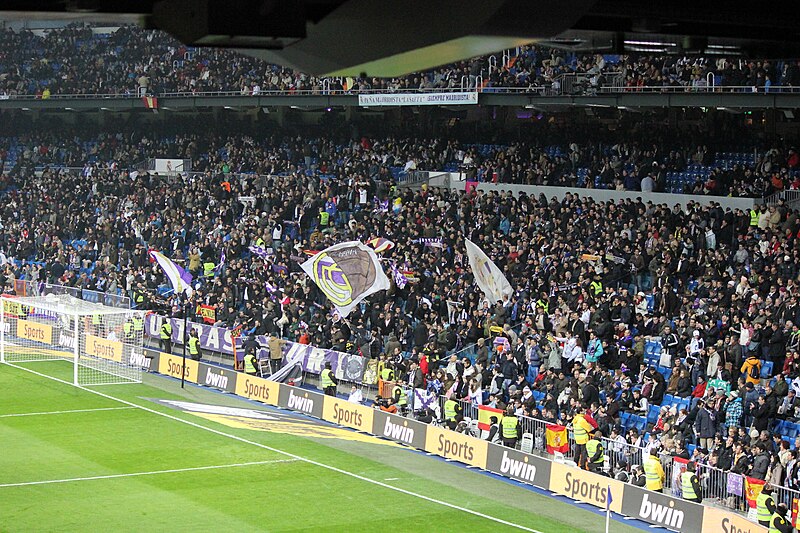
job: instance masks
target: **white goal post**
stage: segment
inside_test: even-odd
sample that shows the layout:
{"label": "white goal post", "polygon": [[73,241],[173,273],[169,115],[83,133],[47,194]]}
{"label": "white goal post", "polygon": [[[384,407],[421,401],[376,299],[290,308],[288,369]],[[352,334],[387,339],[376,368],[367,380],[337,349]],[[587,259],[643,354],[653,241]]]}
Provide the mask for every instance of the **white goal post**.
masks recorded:
{"label": "white goal post", "polygon": [[50,295],[38,297],[22,297],[0,296],[3,311],[0,315],[0,362],[13,364],[40,361],[65,361],[72,364],[72,383],[78,386],[130,383],[141,383],[143,368],[137,361],[141,361],[144,332],[144,311],[116,308],[89,302],[67,295]]}

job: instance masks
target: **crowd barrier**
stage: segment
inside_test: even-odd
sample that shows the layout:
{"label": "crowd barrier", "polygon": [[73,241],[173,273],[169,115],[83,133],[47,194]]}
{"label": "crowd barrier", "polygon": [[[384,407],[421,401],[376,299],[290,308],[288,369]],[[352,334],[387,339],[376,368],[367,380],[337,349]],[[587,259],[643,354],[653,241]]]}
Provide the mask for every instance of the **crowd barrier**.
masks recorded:
{"label": "crowd barrier", "polygon": [[[611,511],[680,532],[766,533],[767,529],[747,520],[744,516],[728,511],[689,502],[674,496],[654,492],[535,455],[493,444],[480,439],[334,397],[187,359],[183,373],[186,381],[233,394],[269,405],[300,412],[341,426],[365,432],[556,493],[601,508],[605,508],[609,489],[612,496]],[[182,360],[180,356],[144,349],[142,355],[132,358],[145,370],[181,379]]]}

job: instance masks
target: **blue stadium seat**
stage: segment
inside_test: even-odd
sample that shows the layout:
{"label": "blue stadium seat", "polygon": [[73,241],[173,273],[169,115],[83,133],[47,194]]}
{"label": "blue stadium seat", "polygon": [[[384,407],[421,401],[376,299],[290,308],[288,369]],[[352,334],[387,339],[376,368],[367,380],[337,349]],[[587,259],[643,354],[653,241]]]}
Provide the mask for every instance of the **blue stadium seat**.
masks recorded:
{"label": "blue stadium seat", "polygon": [[763,361],[762,359],[761,376],[762,379],[767,379],[772,377],[773,365],[775,364],[771,361]]}

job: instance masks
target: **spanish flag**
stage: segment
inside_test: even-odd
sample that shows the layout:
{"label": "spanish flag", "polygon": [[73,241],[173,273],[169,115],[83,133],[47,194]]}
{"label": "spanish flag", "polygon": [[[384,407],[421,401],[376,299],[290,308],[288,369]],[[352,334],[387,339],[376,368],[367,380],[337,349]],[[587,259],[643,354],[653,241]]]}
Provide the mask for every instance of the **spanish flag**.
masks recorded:
{"label": "spanish flag", "polygon": [[142,98],[145,108],[148,109],[157,110],[158,108],[158,101],[157,97],[151,97],[147,96]]}
{"label": "spanish flag", "polygon": [[756,501],[766,482],[755,478],[745,476],[744,489],[747,502],[750,508],[756,508],[757,504]]}
{"label": "spanish flag", "polygon": [[569,444],[567,432],[567,428],[562,425],[548,424],[546,427],[546,446],[547,452],[552,454],[556,452],[565,453],[569,452]]}
{"label": "spanish flag", "polygon": [[488,431],[491,426],[490,418],[493,416],[497,417],[498,423],[503,417],[503,410],[483,405],[479,405],[478,408],[478,429]]}
{"label": "spanish flag", "polygon": [[798,498],[792,498],[791,513],[791,522],[792,526],[796,528],[798,524],[798,512],[800,508],[799,502]]}

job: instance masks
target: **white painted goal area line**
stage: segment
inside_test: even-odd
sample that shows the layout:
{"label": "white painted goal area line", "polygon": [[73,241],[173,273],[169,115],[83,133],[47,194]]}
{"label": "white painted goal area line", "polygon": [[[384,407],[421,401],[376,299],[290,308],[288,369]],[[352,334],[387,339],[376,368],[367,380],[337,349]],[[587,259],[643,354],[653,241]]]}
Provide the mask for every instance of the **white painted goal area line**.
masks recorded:
{"label": "white painted goal area line", "polygon": [[66,410],[42,412],[17,413],[7,414],[0,414],[0,418],[24,417],[31,416],[38,416],[55,415],[77,413],[84,413],[104,411],[129,410],[136,409],[131,406],[124,406],[122,407],[92,408],[93,409],[80,409]]}
{"label": "white painted goal area line", "polygon": [[94,476],[24,482],[0,484],[0,489],[4,488],[64,483],[99,480],[158,475],[188,472],[242,467],[283,463],[288,463],[298,461],[295,459],[280,459],[276,460],[271,460],[208,466],[194,467],[143,472],[125,473]]}
{"label": "white painted goal area line", "polygon": [[[260,443],[232,434],[228,433],[188,420],[141,405],[84,387],[77,386],[83,390],[120,403],[130,406],[221,436],[270,451],[347,476],[397,492],[439,505],[524,531],[531,533],[544,533],[538,530],[479,512],[474,510],[398,487],[345,470]],[[72,386],[76,386],[72,383],[55,377],[40,373],[34,370],[6,362],[9,366]]]}

